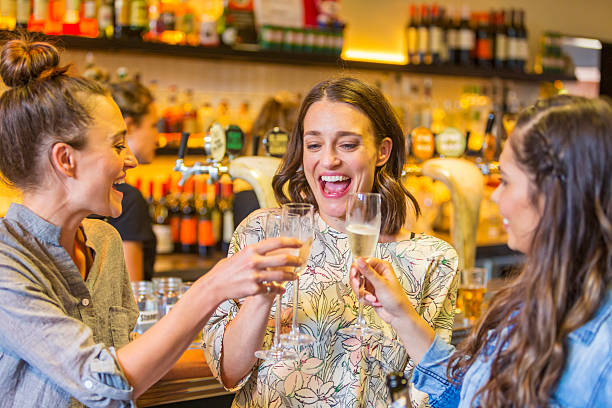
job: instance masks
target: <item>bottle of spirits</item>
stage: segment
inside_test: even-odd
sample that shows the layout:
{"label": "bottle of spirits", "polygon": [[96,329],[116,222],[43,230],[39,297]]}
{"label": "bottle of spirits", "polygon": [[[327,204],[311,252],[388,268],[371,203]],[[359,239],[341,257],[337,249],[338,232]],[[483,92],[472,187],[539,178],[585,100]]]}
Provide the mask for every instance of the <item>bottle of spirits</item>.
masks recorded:
{"label": "bottle of spirits", "polygon": [[80,18],[81,0],[66,0],[65,9],[65,14],[64,14],[62,30],[64,35],[80,35]]}
{"label": "bottle of spirits", "polygon": [[28,25],[28,30],[34,32],[42,32],[44,29],[45,23],[47,19],[49,6],[48,4],[48,0],[33,0],[33,6],[32,13],[29,20]]}
{"label": "bottle of spirits", "polygon": [[506,66],[507,60],[507,50],[508,44],[507,29],[505,26],[504,11],[500,11],[495,14],[495,29],[496,33],[495,37],[494,56],[494,65],[496,69],[502,69]]}
{"label": "bottle of spirits", "polygon": [[489,18],[488,13],[484,12],[478,14],[478,24],[476,34],[476,61],[479,66],[486,68],[492,68],[493,44],[492,34],[489,27]]}
{"label": "bottle of spirits", "polygon": [[17,2],[16,0],[0,0],[0,30],[14,30],[16,26]]}
{"label": "bottle of spirits", "polygon": [[98,17],[99,37],[104,38],[113,38],[114,34],[114,6],[112,0],[101,0],[100,6],[98,10]]}
{"label": "bottle of spirits", "polygon": [[417,13],[417,9],[415,4],[410,4],[410,19],[408,24],[406,28],[406,40],[407,48],[408,64],[418,64],[418,28]]}
{"label": "bottle of spirits", "polygon": [[63,32],[63,22],[65,11],[65,5],[66,5],[64,0],[49,0],[49,8],[48,17],[45,23],[44,33],[51,35],[61,35]]}
{"label": "bottle of spirits", "polygon": [[457,60],[459,65],[468,66],[472,65],[471,52],[475,45],[475,38],[474,33],[470,25],[470,10],[468,6],[463,6],[461,12],[461,18],[458,33],[458,56]]}
{"label": "bottle of spirits", "polygon": [[130,22],[130,0],[114,0],[114,38],[129,38]]}
{"label": "bottle of spirits", "polygon": [[153,223],[153,230],[157,240],[156,252],[159,254],[167,254],[172,253],[174,249],[174,245],[170,223],[170,211],[167,203],[168,191],[167,193],[168,187],[166,183],[158,182],[154,184],[154,199],[155,205]]}
{"label": "bottle of spirits", "polygon": [[221,249],[223,254],[227,255],[234,230],[233,192],[233,185],[231,181],[225,183],[221,183],[221,199],[219,203],[219,206],[222,212],[222,225],[223,223],[222,232],[222,245]]}
{"label": "bottle of spirits", "polygon": [[80,35],[93,38],[98,37],[99,33],[98,25],[97,12],[97,5],[96,0],[84,0],[82,7],[82,12],[81,16],[79,29]]}
{"label": "bottle of spirits", "polygon": [[516,12],[513,8],[509,13],[506,14],[507,42],[508,40],[507,55],[507,61],[506,66],[512,70],[516,70],[518,66],[519,46],[519,40],[517,36],[517,31],[515,26],[516,16],[515,18]]}
{"label": "bottle of spirits", "polygon": [[431,64],[439,64],[442,52],[443,44],[443,28],[442,23],[440,19],[440,11],[437,4],[434,3],[431,7],[431,17],[429,29],[429,56]]}
{"label": "bottle of spirits", "polygon": [[31,13],[31,4],[30,0],[17,0],[16,9],[16,23],[15,28],[25,30],[27,29]]}
{"label": "bottle of spirits", "polygon": [[524,10],[519,10],[517,13],[517,17],[516,32],[518,41],[517,48],[518,48],[517,55],[517,70],[522,72],[525,71],[526,64],[528,57],[528,40],[527,31],[525,26],[524,19],[525,14]]}
{"label": "bottle of spirits", "polygon": [[391,400],[391,404],[388,408],[407,408],[411,406],[409,382],[401,372],[393,372],[388,374],[386,380]]}
{"label": "bottle of spirits", "polygon": [[418,27],[418,49],[417,56],[418,64],[427,64],[431,63],[431,57],[429,53],[429,45],[430,41],[428,7],[426,4],[421,5],[419,26]]}
{"label": "bottle of spirits", "polygon": [[129,36],[137,38],[143,38],[147,30],[149,24],[148,15],[148,8],[147,4],[145,0],[131,0],[129,12]]}
{"label": "bottle of spirits", "polygon": [[197,253],[197,217],[195,209],[194,192],[194,179],[193,177],[186,182],[185,191],[181,204],[180,238],[182,253]]}
{"label": "bottle of spirits", "polygon": [[198,199],[196,202],[196,206],[198,214],[198,254],[203,257],[211,255],[210,250],[214,243],[210,204],[207,195],[207,184],[205,180],[201,180],[199,184],[199,194]]}

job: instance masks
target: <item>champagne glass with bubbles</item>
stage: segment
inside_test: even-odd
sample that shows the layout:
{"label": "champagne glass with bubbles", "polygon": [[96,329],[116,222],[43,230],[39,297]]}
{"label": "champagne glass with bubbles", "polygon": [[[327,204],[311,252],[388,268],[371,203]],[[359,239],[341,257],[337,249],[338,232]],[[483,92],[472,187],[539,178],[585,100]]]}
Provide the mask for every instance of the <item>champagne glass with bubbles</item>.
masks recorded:
{"label": "champagne glass with bubbles", "polygon": [[[264,360],[284,361],[291,360],[296,360],[298,356],[296,352],[281,341],[280,335],[281,331],[282,295],[278,294],[275,299],[276,306],[275,315],[275,327],[273,344],[271,348],[267,350],[259,350],[255,352],[255,357]],[[280,212],[272,212],[267,215],[265,226],[265,238],[272,238],[280,236],[281,232],[281,222],[282,220]],[[278,284],[286,285],[286,281]]]}
{"label": "champagne glass with bubbles", "polygon": [[315,338],[309,334],[301,333],[298,326],[297,317],[299,298],[299,276],[305,269],[309,257],[313,239],[315,226],[313,205],[305,203],[291,203],[282,205],[281,235],[298,239],[303,244],[299,250],[295,250],[301,261],[301,265],[296,268],[297,279],[293,283],[293,312],[291,333],[280,336],[283,342],[294,346],[307,345],[315,342]]}
{"label": "champagne glass with bubbles", "polygon": [[[381,224],[381,195],[377,193],[351,193],[348,198],[345,222],[350,248],[352,253],[353,261],[360,257],[366,258],[373,257],[378,240]],[[362,276],[358,300],[358,314],[355,324],[340,330],[341,333],[361,338],[366,335],[379,335],[380,331],[367,326],[363,314],[363,309],[362,294],[364,289],[365,281]]]}

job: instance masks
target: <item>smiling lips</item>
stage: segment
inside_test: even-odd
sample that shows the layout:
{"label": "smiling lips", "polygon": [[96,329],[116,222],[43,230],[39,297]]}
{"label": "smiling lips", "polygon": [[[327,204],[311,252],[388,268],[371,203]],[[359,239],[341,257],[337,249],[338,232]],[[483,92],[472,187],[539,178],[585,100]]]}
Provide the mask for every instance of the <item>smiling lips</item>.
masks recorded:
{"label": "smiling lips", "polygon": [[338,198],[344,196],[349,190],[351,183],[351,178],[343,175],[322,175],[319,179],[320,188],[324,197],[329,198]]}

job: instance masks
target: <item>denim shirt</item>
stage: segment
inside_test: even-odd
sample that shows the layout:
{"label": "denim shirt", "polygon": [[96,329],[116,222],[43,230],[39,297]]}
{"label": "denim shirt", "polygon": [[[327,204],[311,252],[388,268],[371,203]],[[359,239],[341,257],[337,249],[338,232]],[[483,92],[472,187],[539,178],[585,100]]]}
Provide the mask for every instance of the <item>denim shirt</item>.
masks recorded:
{"label": "denim shirt", "polygon": [[[550,405],[554,407],[578,407],[582,408],[609,407],[612,403],[612,290],[609,290],[596,314],[588,323],[568,335],[568,353],[564,370],[550,400]],[[466,372],[461,384],[457,385],[451,383],[446,375],[447,365],[454,348],[437,337],[415,370],[412,379],[415,387],[429,395],[429,403],[435,408],[479,406],[478,398],[472,403],[473,397],[485,384],[490,375],[492,359],[485,356],[479,356],[471,367]],[[495,355],[499,345],[491,345],[486,354]]]}
{"label": "denim shirt", "polygon": [[61,229],[43,219],[24,206],[12,203],[5,217],[0,219],[0,408],[55,407],[134,407],[133,392],[117,360],[115,350],[129,342],[128,334],[135,324],[138,314],[124,263],[121,240],[116,230],[102,221],[84,219],[81,226],[87,248],[92,252],[93,260],[87,279],[83,279],[71,258],[59,242]]}

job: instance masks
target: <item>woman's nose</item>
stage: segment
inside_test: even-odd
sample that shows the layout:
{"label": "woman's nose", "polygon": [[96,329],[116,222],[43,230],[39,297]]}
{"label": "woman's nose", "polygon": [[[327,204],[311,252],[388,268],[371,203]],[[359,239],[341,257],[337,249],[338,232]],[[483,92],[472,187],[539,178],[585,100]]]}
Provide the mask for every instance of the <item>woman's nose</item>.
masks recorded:
{"label": "woman's nose", "polygon": [[333,148],[329,148],[324,151],[323,164],[328,167],[332,167],[336,166],[340,164],[340,160],[337,155],[335,150]]}

